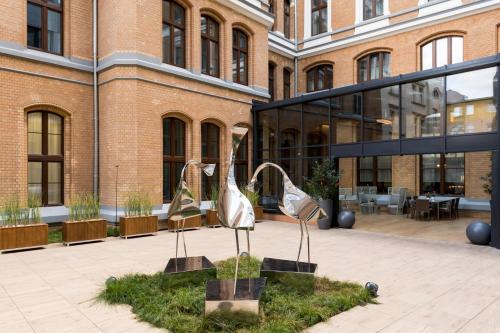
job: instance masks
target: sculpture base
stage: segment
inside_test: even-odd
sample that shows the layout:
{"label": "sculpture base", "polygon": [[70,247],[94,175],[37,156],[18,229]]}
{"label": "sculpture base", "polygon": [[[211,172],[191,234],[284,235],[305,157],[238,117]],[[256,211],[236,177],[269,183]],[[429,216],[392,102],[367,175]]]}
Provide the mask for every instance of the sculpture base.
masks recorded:
{"label": "sculpture base", "polygon": [[297,292],[304,294],[310,294],[314,292],[315,286],[315,277],[314,275],[317,269],[317,263],[298,262],[290,260],[286,260],[271,258],[264,258],[260,270],[260,275],[267,278],[271,282],[278,282],[288,290]]}
{"label": "sculpture base", "polygon": [[205,314],[218,310],[241,311],[251,312],[257,314],[259,313],[259,302],[266,283],[266,278],[260,277],[261,278],[242,279],[238,279],[237,282],[236,294],[234,296],[234,280],[208,280],[206,286]]}
{"label": "sculpture base", "polygon": [[189,283],[202,283],[210,279],[215,279],[217,275],[216,266],[204,256],[198,256],[196,257],[192,257],[170,258],[164,271],[163,288],[171,288]]}

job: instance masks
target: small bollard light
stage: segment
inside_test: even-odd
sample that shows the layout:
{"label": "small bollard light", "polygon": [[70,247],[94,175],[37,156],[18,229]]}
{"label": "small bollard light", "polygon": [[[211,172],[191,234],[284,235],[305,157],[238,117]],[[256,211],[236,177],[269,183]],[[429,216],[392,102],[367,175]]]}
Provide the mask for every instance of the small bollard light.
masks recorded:
{"label": "small bollard light", "polygon": [[365,285],[365,289],[369,291],[369,292],[373,297],[377,297],[378,288],[379,288],[377,284],[373,282],[367,282]]}

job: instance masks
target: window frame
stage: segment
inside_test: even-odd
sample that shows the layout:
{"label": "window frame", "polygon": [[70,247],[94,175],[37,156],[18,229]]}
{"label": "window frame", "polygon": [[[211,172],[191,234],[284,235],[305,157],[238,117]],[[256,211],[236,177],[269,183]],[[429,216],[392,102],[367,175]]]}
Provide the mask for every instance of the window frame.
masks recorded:
{"label": "window frame", "polygon": [[447,65],[453,64],[452,60],[453,58],[453,44],[452,40],[457,37],[462,39],[462,60],[464,55],[464,36],[460,35],[446,35],[444,36],[437,37],[424,43],[420,45],[420,70],[424,70],[423,67],[424,62],[423,59],[423,50],[426,45],[432,44],[432,67],[427,69],[432,69],[437,68],[437,40],[447,39]]}
{"label": "window frame", "polygon": [[392,187],[392,170],[393,172],[392,163],[392,156],[388,155],[391,159],[391,168],[383,168],[379,167],[378,156],[366,156],[363,158],[372,158],[372,168],[368,169],[364,168],[363,170],[371,170],[373,177],[373,181],[370,183],[366,182],[362,183],[360,182],[361,166],[361,157],[357,157],[356,160],[357,165],[356,170],[357,168],[356,177],[356,182],[357,186],[373,186],[377,187],[377,193],[387,193],[380,190],[382,185],[378,186],[384,182],[379,182],[378,171],[381,170],[391,170],[391,183],[390,187]]}
{"label": "window frame", "polygon": [[291,72],[289,69],[285,68],[283,70],[283,99],[287,99],[291,98]]}
{"label": "window frame", "polygon": [[[459,194],[446,193],[447,184],[446,179],[446,172],[447,168],[446,157],[447,154],[439,153],[434,154],[427,154],[430,155],[438,155],[439,167],[439,193],[434,193],[437,195],[441,195],[445,196],[447,195],[464,197],[466,192],[466,183],[464,179],[463,186],[463,193],[459,195]],[[427,194],[423,190],[424,185],[423,178],[423,155],[418,155],[420,156],[419,160],[420,160],[419,166],[420,170],[419,169],[420,177],[420,191],[419,191],[421,195]],[[464,152],[463,161],[463,168],[458,168],[454,167],[449,169],[456,169],[463,170],[464,177],[466,173],[466,157]],[[456,154],[455,152],[450,154]]]}
{"label": "window frame", "polygon": [[[202,72],[203,74],[208,75],[215,77],[220,77],[220,26],[219,22],[209,15],[204,14],[200,16],[200,23],[202,18],[205,18],[207,21],[207,32],[205,35],[200,28],[201,44],[201,51],[202,63],[203,61],[203,41],[206,40],[208,41],[207,56],[208,57],[207,62],[207,68],[208,72],[203,71],[203,66],[201,66]],[[217,62],[217,70],[214,74],[210,72],[210,68],[212,64],[211,61],[211,42],[217,44],[218,53]],[[208,27],[210,22],[214,23],[217,28],[217,38],[210,36]]]}
{"label": "window frame", "polygon": [[165,190],[162,183],[162,199],[164,203],[169,203],[173,198],[175,194],[178,184],[178,179],[176,179],[175,168],[175,163],[181,163],[185,164],[187,159],[186,152],[186,132],[187,126],[186,122],[181,119],[174,116],[168,116],[162,118],[162,126],[163,136],[165,134],[163,130],[163,122],[167,119],[175,120],[182,124],[183,134],[183,155],[175,155],[177,145],[175,124],[174,120],[170,122],[170,141],[169,143],[170,147],[170,151],[174,153],[174,155],[165,155],[165,150],[162,145],[162,166],[163,170],[166,162],[170,165],[170,185],[171,193],[168,194],[171,198],[170,200],[166,199]]}
{"label": "window frame", "polygon": [[[363,1],[363,19],[364,21],[372,19],[384,15],[384,1],[382,0],[368,0],[369,1],[370,1],[372,8],[372,15],[369,17],[366,16],[366,11],[365,9],[367,5],[366,2],[367,0],[361,0]],[[377,5],[377,1],[382,1],[382,12],[378,14],[376,12]]]}
{"label": "window frame", "polygon": [[[359,83],[366,82],[371,80],[380,79],[384,78],[384,64],[385,64],[384,60],[386,53],[389,57],[389,67],[391,62],[391,53],[387,51],[376,51],[378,52],[373,52],[365,55],[360,58],[358,58],[357,63],[357,82]],[[374,55],[377,55],[378,63],[379,77],[373,78],[371,76],[371,60]],[[367,62],[367,79],[363,80],[361,73],[361,64],[365,59]],[[389,70],[390,72],[390,67]]]}
{"label": "window frame", "polygon": [[284,26],[283,31],[285,38],[290,39],[291,28],[290,15],[291,17],[290,6],[290,0],[284,0],[283,3],[283,9],[284,7],[283,14],[283,22]]}
{"label": "window frame", "polygon": [[[65,134],[64,125],[64,117],[56,113],[46,110],[32,110],[27,113],[27,120],[30,114],[37,113],[42,113],[42,149],[41,154],[31,154],[27,153],[28,161],[28,166],[30,162],[37,162],[42,163],[42,194],[41,198],[43,207],[51,207],[64,205],[64,138]],[[61,119],[61,141],[60,145],[61,151],[61,155],[48,155],[48,115],[50,114],[55,115]],[[61,203],[51,204],[48,203],[48,163],[58,163],[61,165],[60,176],[61,182],[60,187],[61,199]]]}
{"label": "window frame", "polygon": [[268,64],[268,89],[270,96],[270,101],[274,101],[276,96],[276,70],[277,66],[274,63],[270,62]]}
{"label": "window frame", "polygon": [[[238,28],[232,28],[233,39],[232,43],[233,65],[234,65],[235,52],[237,56],[236,59],[238,59],[236,63],[236,79],[233,73],[233,82],[244,85],[249,85],[249,36],[242,30]],[[245,76],[245,81],[242,81],[240,75],[241,68],[239,59],[241,54],[246,55],[246,60],[244,65],[246,75]],[[239,40],[241,35],[245,37],[246,41],[246,48],[241,48],[239,45]],[[235,39],[238,42],[235,46]]]}
{"label": "window frame", "polygon": [[[41,48],[36,47],[28,45],[28,37],[26,34],[26,42],[27,48],[62,56],[64,53],[64,6],[65,0],[61,0],[61,5],[57,5],[50,3],[46,0],[27,0],[26,13],[26,30],[29,27],[28,22],[28,5],[31,4],[35,6],[41,7]],[[61,40],[60,47],[61,51],[59,53],[55,52],[48,51],[48,11],[50,10],[60,13],[60,20]]]}
{"label": "window frame", "polygon": [[[186,9],[183,5],[178,2],[174,0],[162,0],[162,30],[164,25],[169,25],[170,29],[170,52],[169,57],[171,58],[171,62],[167,62],[164,56],[164,49],[163,36],[162,39],[162,63],[164,63],[181,68],[186,68],[186,61],[187,57],[186,46],[186,29],[187,31],[186,22]],[[175,64],[174,58],[175,54],[175,28],[180,29],[183,35],[182,42],[183,56],[182,65]],[[175,22],[175,8],[174,4],[182,8],[184,12],[183,25],[179,24]],[[170,16],[167,21],[163,14],[163,3],[168,2],[170,3]]]}
{"label": "window frame", "polygon": [[[247,132],[243,138],[238,149],[236,153],[234,162],[235,170],[235,180],[238,186],[238,187],[243,186],[244,186],[248,183],[249,173],[249,132]],[[241,180],[237,179],[238,174],[236,169],[240,167],[244,167],[246,170],[246,175],[247,179]],[[246,147],[245,157],[247,157],[245,159],[241,159],[239,155],[240,150],[242,147]],[[242,126],[245,127],[247,126]]]}
{"label": "window frame", "polygon": [[[328,4],[327,0],[320,0],[317,6],[316,5],[315,7],[313,2],[311,2],[311,36],[314,36],[319,35],[328,31]],[[316,11],[318,12],[319,21],[318,31],[319,32],[315,34],[313,33],[314,29],[314,23],[315,25],[313,18]],[[322,12],[326,7],[326,22],[327,22],[326,26],[322,26],[320,22],[323,22],[323,16]]]}
{"label": "window frame", "polygon": [[[333,87],[333,81],[334,77],[333,70],[333,65],[331,64],[320,64],[311,68],[306,71],[306,89],[307,93],[319,91],[323,90],[332,89]],[[319,74],[318,74],[320,69],[326,70],[325,71],[325,80],[323,83],[323,87],[322,89],[318,89],[319,83],[320,82],[319,78]],[[313,90],[309,90],[309,73],[311,73],[312,71],[314,76],[313,83],[314,81],[313,86],[314,86]],[[328,83],[328,77],[326,69],[331,69],[331,80],[330,85],[326,84]]]}
{"label": "window frame", "polygon": [[[220,147],[221,143],[221,129],[218,125],[214,123],[209,121],[201,122],[200,131],[200,146],[203,147],[203,142],[207,142],[208,134],[208,128],[206,131],[204,136],[204,126],[212,126],[217,129],[217,157],[208,156],[204,156],[202,148],[201,151],[201,162],[207,164],[216,164],[213,175],[209,177],[202,173],[201,188],[200,198],[203,200],[210,198],[211,188],[214,184],[215,181],[219,182],[215,185],[220,186],[221,156],[221,151]],[[205,193],[203,193],[203,184],[206,180],[207,182],[205,185]],[[213,179],[216,174],[219,179]]]}

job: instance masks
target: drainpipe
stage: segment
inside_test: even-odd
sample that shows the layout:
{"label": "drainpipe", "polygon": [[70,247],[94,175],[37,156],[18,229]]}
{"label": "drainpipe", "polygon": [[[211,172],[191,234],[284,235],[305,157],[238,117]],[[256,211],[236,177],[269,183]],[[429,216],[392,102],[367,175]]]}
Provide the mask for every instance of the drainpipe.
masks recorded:
{"label": "drainpipe", "polygon": [[97,69],[97,0],[93,0],[93,27],[92,25],[93,33],[92,41],[93,55],[93,135],[93,192],[95,196],[99,196],[99,121],[98,102]]}
{"label": "drainpipe", "polygon": [[[299,51],[298,50],[298,1],[294,0],[294,36],[295,52]],[[298,57],[294,55],[294,97],[298,97]]]}

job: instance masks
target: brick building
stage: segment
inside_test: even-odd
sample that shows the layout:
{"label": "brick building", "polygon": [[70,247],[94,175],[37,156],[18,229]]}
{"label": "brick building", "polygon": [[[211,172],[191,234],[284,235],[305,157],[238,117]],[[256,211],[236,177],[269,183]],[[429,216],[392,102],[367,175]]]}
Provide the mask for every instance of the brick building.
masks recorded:
{"label": "brick building", "polygon": [[[115,181],[118,174],[118,207],[130,191],[141,190],[150,192],[159,213],[164,213],[176,182],[180,165],[191,158],[218,163],[218,176],[200,181],[200,174],[194,171],[188,174],[197,194],[203,198],[212,183],[217,183],[225,172],[230,145],[229,130],[236,123],[253,129],[251,111],[253,103],[284,99],[324,89],[335,88],[439,67],[494,55],[500,51],[500,0],[296,0],[161,0],[153,1],[107,0],[93,1],[75,0],[10,0],[0,3],[0,149],[4,158],[0,161],[0,200],[17,193],[24,199],[29,192],[41,194],[45,205],[44,216],[56,222],[65,214],[64,206],[79,192],[99,190],[104,214],[115,205]],[[426,191],[420,180],[422,157],[418,155],[392,156],[383,167],[373,160],[341,159],[342,187],[373,184],[382,188],[404,186],[416,194]],[[489,151],[454,156],[463,167],[458,175],[465,197],[487,199],[480,178],[491,169]],[[239,155],[238,177],[243,182],[253,168],[253,131],[249,131],[248,141]],[[406,121],[404,131],[422,133],[420,126],[431,136],[433,125]],[[335,132],[337,142],[353,142],[352,123]],[[386,168],[384,181],[359,176]],[[485,113],[483,124],[491,124],[491,113]],[[296,172],[307,176],[307,168],[300,167]],[[393,128],[389,135],[400,135]],[[421,109],[423,116],[433,115]],[[429,160],[446,157],[429,156]],[[449,188],[441,183],[438,189]]]}

